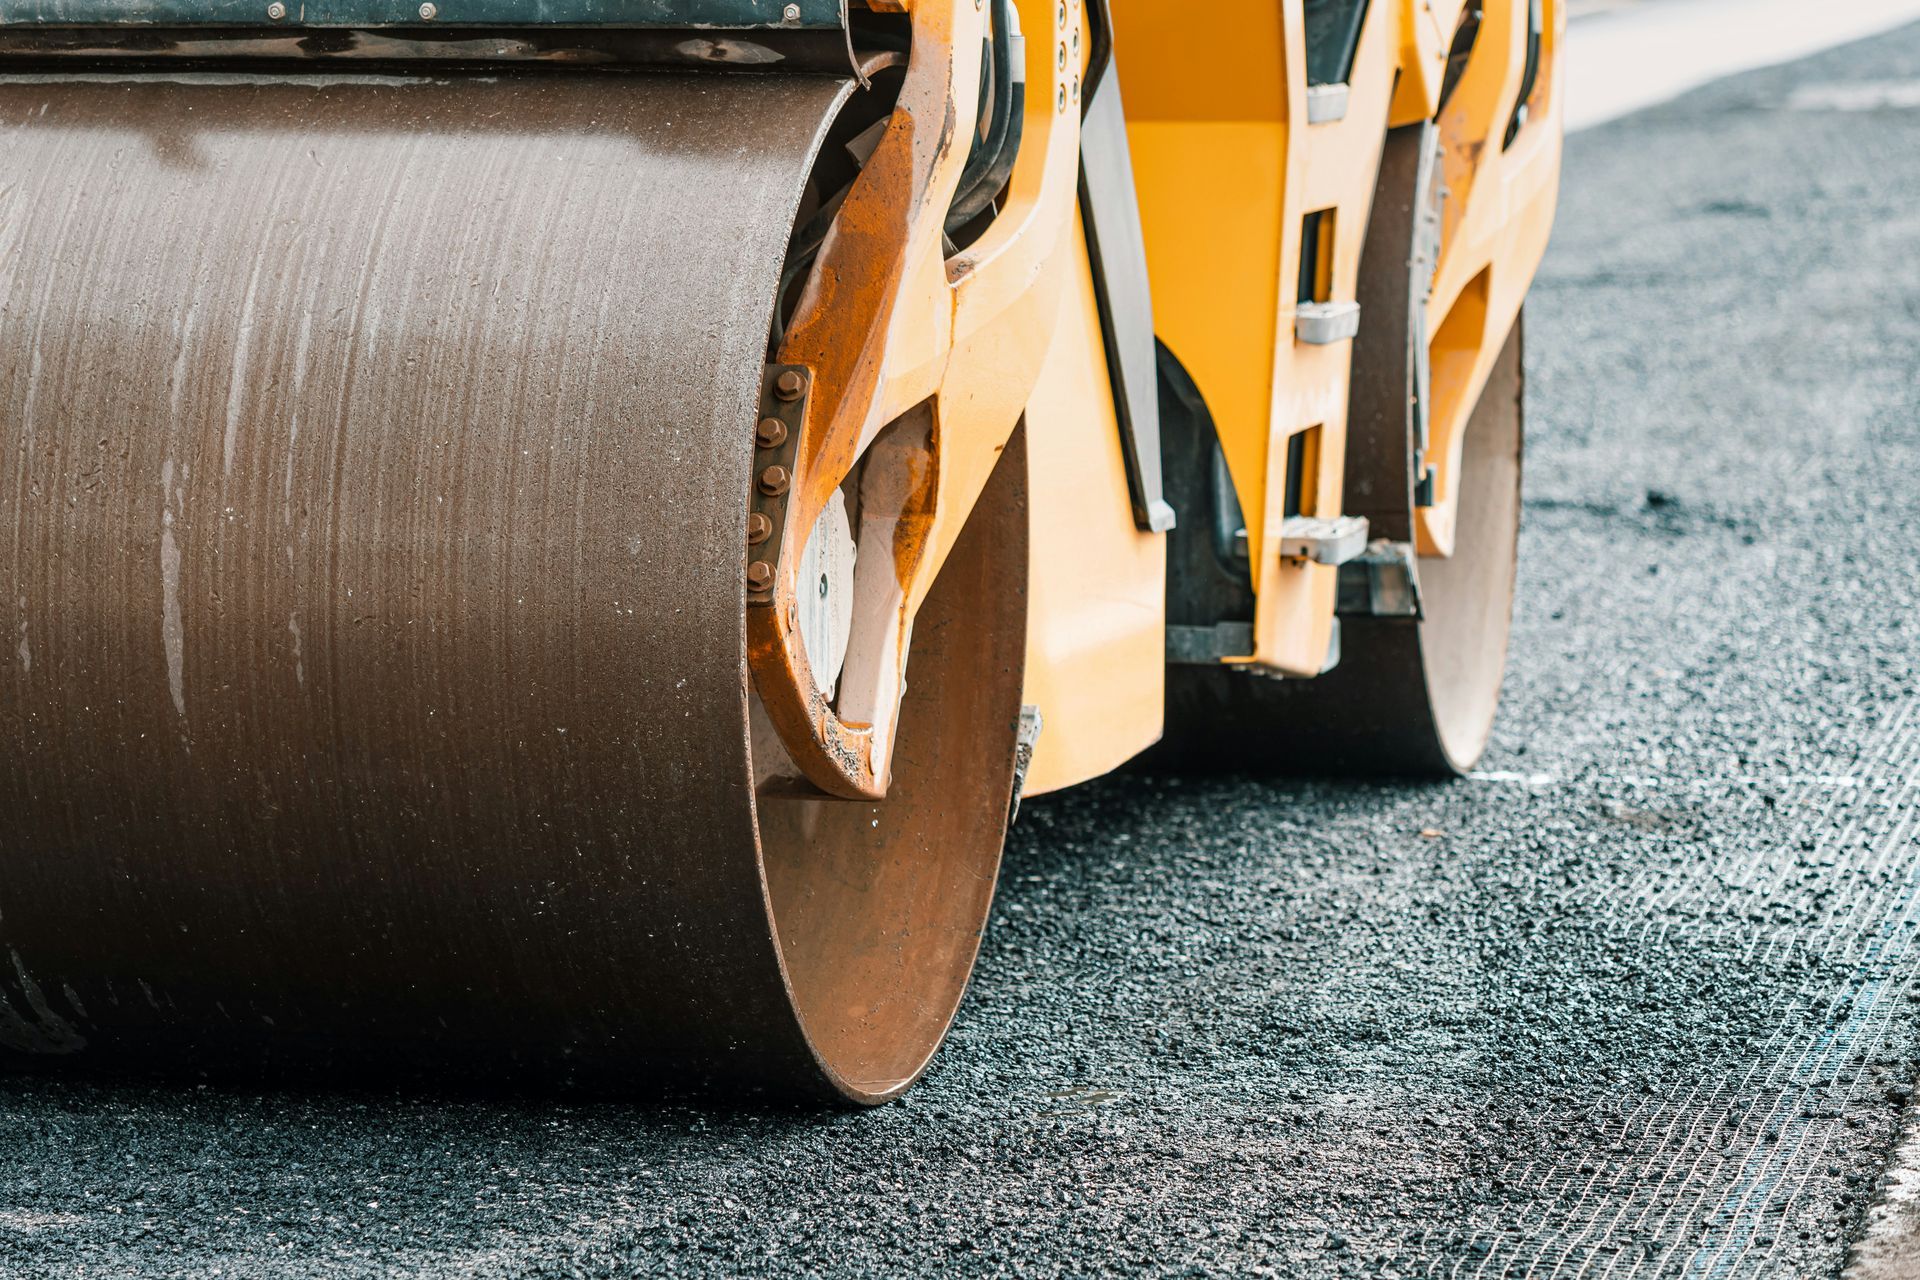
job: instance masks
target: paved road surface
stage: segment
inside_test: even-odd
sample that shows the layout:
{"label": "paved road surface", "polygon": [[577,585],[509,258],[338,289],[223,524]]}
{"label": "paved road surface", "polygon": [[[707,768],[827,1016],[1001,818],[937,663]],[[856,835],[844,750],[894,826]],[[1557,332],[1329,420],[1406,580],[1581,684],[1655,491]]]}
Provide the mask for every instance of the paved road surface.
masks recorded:
{"label": "paved road surface", "polygon": [[1483,779],[1446,787],[1124,777],[1026,808],[976,989],[941,1064],[908,1101],[876,1114],[719,1113],[590,1102],[509,1102],[0,1081],[0,1271],[18,1275],[747,1272],[1059,1274],[1118,1267],[1176,1274],[1825,1276],[1837,1272],[1898,1137],[1920,1047],[1920,686],[1920,106],[1920,28],[1730,82],[1572,139],[1562,224],[1529,316],[1533,418],[1522,595],[1507,708]]}

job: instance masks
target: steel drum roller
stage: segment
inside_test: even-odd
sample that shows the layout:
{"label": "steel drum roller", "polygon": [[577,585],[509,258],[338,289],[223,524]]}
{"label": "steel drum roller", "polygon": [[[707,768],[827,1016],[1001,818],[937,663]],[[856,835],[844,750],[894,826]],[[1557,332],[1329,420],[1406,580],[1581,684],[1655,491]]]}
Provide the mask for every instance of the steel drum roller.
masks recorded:
{"label": "steel drum roller", "polygon": [[0,620],[0,945],[0,1040],[14,1055],[122,1058],[162,1050],[217,1062],[239,1045],[306,1061],[418,1051],[452,1063],[580,1064],[627,1078],[730,1079],[877,1102],[912,1081],[953,1014],[985,920],[1010,782],[1019,697],[1022,600],[1024,468],[1012,447],[920,619],[892,793],[878,805],[755,796],[742,582],[755,421],[775,291],[807,174],[849,83],[833,76],[630,74],[432,80],[330,75],[10,76],[0,80]]}

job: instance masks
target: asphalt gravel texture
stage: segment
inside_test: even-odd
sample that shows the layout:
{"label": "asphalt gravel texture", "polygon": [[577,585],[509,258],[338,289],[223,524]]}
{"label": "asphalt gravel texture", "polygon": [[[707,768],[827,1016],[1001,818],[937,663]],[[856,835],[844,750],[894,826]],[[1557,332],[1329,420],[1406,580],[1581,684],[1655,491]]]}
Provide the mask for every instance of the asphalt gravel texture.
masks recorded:
{"label": "asphalt gravel texture", "polygon": [[10,1275],[1057,1274],[1827,1276],[1841,1269],[1903,1122],[1920,1050],[1920,687],[1920,111],[1913,103],[1838,109],[1820,86],[1920,82],[1920,28],[1722,83],[1569,141],[1559,230],[1529,308],[1530,448],[1518,615],[1504,713],[1479,777],[1448,785],[1120,776],[1024,808],[973,993],[937,1066],[904,1102],[871,1114],[379,1090],[344,1092],[34,1078],[0,1079],[0,1272]]}

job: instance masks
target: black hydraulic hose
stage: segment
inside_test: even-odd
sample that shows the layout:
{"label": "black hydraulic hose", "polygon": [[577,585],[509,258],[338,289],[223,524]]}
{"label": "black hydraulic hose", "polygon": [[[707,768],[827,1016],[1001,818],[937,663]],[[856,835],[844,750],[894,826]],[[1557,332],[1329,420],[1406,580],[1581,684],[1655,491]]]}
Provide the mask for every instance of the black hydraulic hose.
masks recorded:
{"label": "black hydraulic hose", "polygon": [[1024,42],[1019,33],[1017,14],[1011,0],[994,0],[993,25],[988,52],[991,66],[983,77],[983,92],[991,92],[989,125],[986,134],[978,139],[963,172],[945,224],[950,233],[958,231],[984,211],[1005,186],[1018,153],[1024,129],[1025,87]]}

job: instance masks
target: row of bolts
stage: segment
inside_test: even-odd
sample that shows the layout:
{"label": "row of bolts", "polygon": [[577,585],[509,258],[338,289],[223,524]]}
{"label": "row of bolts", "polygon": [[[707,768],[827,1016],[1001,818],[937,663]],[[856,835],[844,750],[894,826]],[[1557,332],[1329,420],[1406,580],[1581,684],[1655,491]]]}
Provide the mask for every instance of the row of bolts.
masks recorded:
{"label": "row of bolts", "polygon": [[[756,428],[756,444],[763,449],[777,449],[785,443],[789,435],[787,426],[780,418],[769,415],[761,419]],[[777,497],[787,492],[792,477],[785,467],[773,463],[760,472],[757,483],[760,491],[770,497]],[[775,381],[774,392],[780,401],[791,404],[799,399],[805,388],[804,377],[793,369],[781,373]],[[747,569],[747,584],[750,591],[761,592],[771,589],[774,578],[774,567],[766,561],[754,560]],[[757,511],[749,514],[747,528],[749,546],[759,546],[773,534],[773,524],[767,515]]]}

